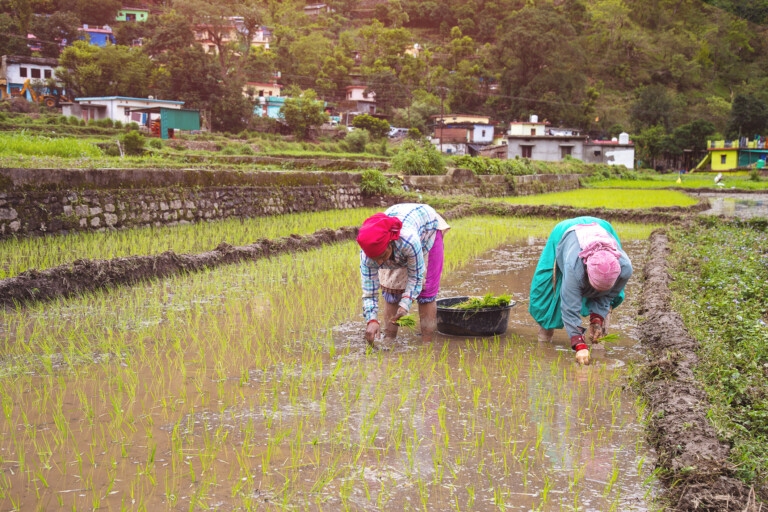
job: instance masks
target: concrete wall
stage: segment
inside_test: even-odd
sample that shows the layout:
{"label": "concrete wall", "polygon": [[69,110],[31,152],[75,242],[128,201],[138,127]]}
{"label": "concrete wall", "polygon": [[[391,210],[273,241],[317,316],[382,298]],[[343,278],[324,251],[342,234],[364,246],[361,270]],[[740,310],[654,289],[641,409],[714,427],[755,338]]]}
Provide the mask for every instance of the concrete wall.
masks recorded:
{"label": "concrete wall", "polygon": [[147,225],[171,225],[231,217],[250,217],[306,211],[363,207],[363,197],[359,189],[360,175],[351,173],[295,172],[252,172],[144,169],[59,170],[43,169],[0,169],[0,237],[22,234],[129,227]]}
{"label": "concrete wall", "polygon": [[630,169],[634,168],[634,162],[635,150],[633,145],[605,144],[584,144],[584,161],[587,163],[615,165],[622,165]]}
{"label": "concrete wall", "polygon": [[452,169],[444,176],[403,176],[403,183],[412,191],[451,195],[472,195],[480,197],[495,197],[511,195],[528,195],[540,193],[575,189],[579,188],[581,175],[573,174],[562,175],[554,174],[515,176],[510,177],[495,175],[477,176],[467,169]]}
{"label": "concrete wall", "polygon": [[579,138],[559,137],[548,137],[514,138],[510,137],[508,141],[508,158],[512,159],[518,156],[522,157],[522,150],[521,146],[532,146],[532,151],[531,160],[546,161],[562,161],[562,147],[572,147],[571,156],[580,160],[583,160],[583,139]]}

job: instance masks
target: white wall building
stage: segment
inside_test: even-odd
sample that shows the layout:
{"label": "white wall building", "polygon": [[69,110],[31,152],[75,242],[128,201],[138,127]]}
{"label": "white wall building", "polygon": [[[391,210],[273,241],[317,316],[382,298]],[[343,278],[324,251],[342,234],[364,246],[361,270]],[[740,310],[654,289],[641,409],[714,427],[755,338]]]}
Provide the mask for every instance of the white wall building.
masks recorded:
{"label": "white wall building", "polygon": [[602,163],[610,165],[623,165],[629,169],[634,169],[635,149],[634,144],[630,142],[628,133],[621,133],[619,138],[609,141],[587,141],[584,145],[584,161],[587,163]]}
{"label": "white wall building", "polygon": [[157,107],[161,107],[169,109],[181,109],[184,104],[183,101],[160,100],[147,98],[136,98],[117,96],[109,97],[89,97],[75,98],[74,103],[63,104],[62,109],[63,115],[71,115],[88,120],[92,119],[97,120],[107,118],[124,123],[136,122],[141,123],[146,119],[141,117],[147,114],[135,113],[128,112],[134,109],[143,109]]}
{"label": "white wall building", "polygon": [[58,59],[35,57],[4,55],[2,58],[2,76],[6,81],[6,86],[15,85],[22,85],[27,80],[44,80],[52,78],[56,79],[55,69],[58,64]]}

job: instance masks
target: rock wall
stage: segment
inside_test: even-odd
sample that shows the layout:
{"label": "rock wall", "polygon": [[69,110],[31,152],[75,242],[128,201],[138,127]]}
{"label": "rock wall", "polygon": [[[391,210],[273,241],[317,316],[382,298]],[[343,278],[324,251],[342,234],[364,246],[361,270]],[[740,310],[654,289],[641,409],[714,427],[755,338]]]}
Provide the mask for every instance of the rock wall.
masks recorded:
{"label": "rock wall", "polygon": [[403,176],[403,183],[411,190],[418,192],[424,192],[451,195],[461,194],[482,197],[495,197],[513,195],[526,195],[575,189],[579,188],[581,175],[575,174],[560,175],[550,174],[515,176],[487,175],[479,176],[466,169],[457,168],[449,170],[446,175],[436,176]]}
{"label": "rock wall", "polygon": [[147,225],[171,225],[231,217],[250,217],[298,212],[361,207],[364,203],[359,187],[360,175],[351,173],[321,173],[208,171],[144,169],[128,170],[104,170],[0,169],[0,237],[21,234],[128,227]]}

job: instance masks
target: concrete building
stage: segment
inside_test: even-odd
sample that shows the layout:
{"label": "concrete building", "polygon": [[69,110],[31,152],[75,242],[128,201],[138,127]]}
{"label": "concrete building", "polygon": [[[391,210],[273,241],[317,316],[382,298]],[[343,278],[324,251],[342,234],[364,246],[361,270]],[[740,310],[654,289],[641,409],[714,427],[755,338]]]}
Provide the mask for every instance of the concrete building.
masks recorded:
{"label": "concrete building", "polygon": [[710,163],[712,171],[730,171],[754,167],[758,160],[765,160],[768,156],[768,144],[765,139],[755,140],[750,140],[745,137],[738,140],[726,140],[708,141],[707,148],[709,155]]}
{"label": "concrete building", "polygon": [[628,134],[622,133],[617,140],[606,141],[600,140],[587,140],[584,144],[584,162],[597,164],[622,165],[630,169],[634,169],[635,153],[634,143],[629,140]]}
{"label": "concrete building", "polygon": [[101,47],[103,47],[109,44],[115,44],[115,39],[111,27],[107,26],[90,26],[85,23],[82,27],[78,28],[80,35],[80,39],[86,40],[89,44]]}
{"label": "concrete building", "polygon": [[441,124],[449,125],[452,124],[490,124],[490,117],[486,116],[463,114],[444,114],[442,115],[439,114],[430,116],[430,123],[435,126]]}
{"label": "concrete building", "polygon": [[142,124],[146,121],[146,117],[142,117],[142,114],[130,111],[144,108],[161,107],[172,109],[182,109],[184,101],[159,100],[148,98],[136,98],[117,96],[109,97],[85,97],[75,98],[73,102],[62,106],[62,115],[70,115],[88,120],[110,119],[124,123],[136,122]]}
{"label": "concrete building", "polygon": [[346,94],[345,101],[339,103],[339,108],[347,112],[353,113],[372,114],[376,114],[376,101],[374,92],[366,92],[368,86],[362,85],[351,85],[346,87]]}
{"label": "concrete building", "polygon": [[118,12],[116,17],[116,21],[124,22],[129,21],[146,22],[150,13],[148,9],[133,7],[122,7]]}
{"label": "concrete building", "polygon": [[[2,89],[2,97],[7,98],[23,94],[28,101],[33,101],[32,92],[24,86],[26,82],[41,84],[49,79],[56,79],[55,69],[58,64],[58,60],[54,58],[31,57],[27,56],[4,55],[1,60],[0,77],[0,85]],[[48,94],[47,87],[42,87],[42,94]]]}

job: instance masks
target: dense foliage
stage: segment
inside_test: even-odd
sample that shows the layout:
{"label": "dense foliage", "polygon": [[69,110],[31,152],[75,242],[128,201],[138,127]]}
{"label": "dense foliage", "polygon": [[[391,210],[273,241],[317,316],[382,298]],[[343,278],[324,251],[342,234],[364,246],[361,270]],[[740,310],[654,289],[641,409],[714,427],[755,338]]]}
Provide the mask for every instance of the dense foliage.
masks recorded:
{"label": "dense foliage", "polygon": [[442,156],[432,144],[410,140],[406,140],[401,145],[398,151],[392,159],[392,169],[396,172],[412,175],[434,175],[443,174],[445,169],[445,162]]}
{"label": "dense foliage", "polygon": [[[557,3],[512,1],[450,0],[443,2],[408,0],[370,1],[328,0],[333,11],[309,17],[298,0],[178,0],[171,4],[158,2],[146,23],[111,22],[120,3],[114,0],[0,0],[0,53],[30,54],[25,35],[34,33],[45,56],[59,56],[58,39],[72,40],[80,22],[112,24],[119,44],[116,48],[66,50],[62,65],[68,86],[109,95],[113,89],[186,102],[186,106],[211,112],[214,129],[238,131],[249,123],[254,100],[241,97],[245,82],[268,82],[279,70],[282,84],[314,89],[329,105],[345,99],[345,87],[355,81],[363,82],[376,97],[378,111],[391,116],[393,124],[428,132],[429,116],[443,111],[490,115],[503,123],[536,114],[554,124],[572,125],[599,135],[614,135],[620,127],[642,137],[646,160],[682,152],[676,128],[701,120],[712,123],[707,135],[755,135],[768,126],[767,47],[765,34],[756,24],[766,21],[766,1],[724,0],[671,2],[666,0],[566,0]],[[264,25],[271,30],[270,50],[247,43]],[[243,19],[232,41],[230,15]],[[210,50],[196,41],[195,32],[204,33]],[[140,38],[145,43],[139,50],[123,47]]]}
{"label": "dense foliage", "polygon": [[768,358],[768,236],[765,221],[753,225],[759,229],[717,225],[707,229],[678,230],[674,232],[674,277],[675,307],[683,316],[686,326],[693,336],[701,341],[699,371],[714,407],[709,415],[723,437],[733,444],[732,456],[740,474],[749,482],[765,482],[768,475]]}

